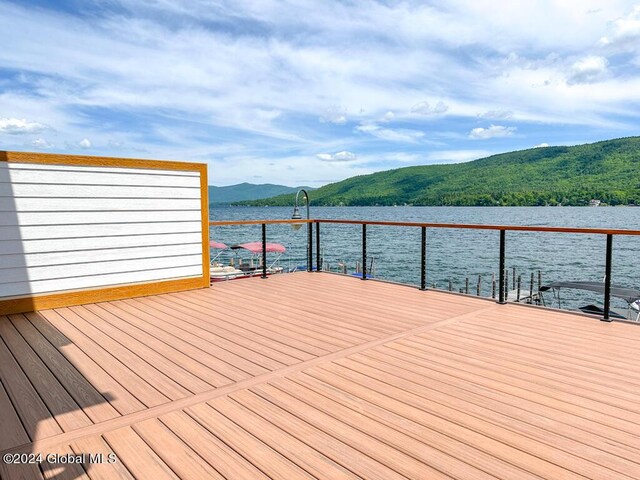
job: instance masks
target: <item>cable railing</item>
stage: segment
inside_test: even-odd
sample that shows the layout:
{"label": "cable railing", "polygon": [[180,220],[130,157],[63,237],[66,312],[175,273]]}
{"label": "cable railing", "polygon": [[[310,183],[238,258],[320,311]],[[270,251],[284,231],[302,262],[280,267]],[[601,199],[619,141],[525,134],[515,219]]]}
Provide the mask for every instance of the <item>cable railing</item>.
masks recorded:
{"label": "cable railing", "polygon": [[[505,276],[506,242],[506,235],[508,231],[526,232],[551,232],[556,233],[602,235],[606,236],[605,260],[604,295],[603,321],[612,321],[610,308],[611,300],[611,282],[613,239],[614,235],[623,236],[640,236],[640,230],[539,226],[501,225],[457,224],[418,222],[371,221],[355,220],[324,219],[285,219],[277,220],[209,221],[210,227],[217,226],[242,225],[262,225],[262,236],[263,258],[266,258],[266,227],[270,224],[306,224],[308,229],[307,252],[307,271],[313,271],[314,236],[313,231],[315,225],[315,241],[316,271],[321,271],[320,224],[344,224],[361,225],[362,229],[361,245],[362,249],[362,271],[361,280],[367,280],[367,225],[417,228],[421,228],[421,245],[420,290],[427,290],[426,280],[427,276],[427,229],[435,228],[446,229],[463,229],[499,231],[499,261],[498,304],[507,304],[507,288]],[[266,262],[263,261],[262,278],[267,278]]]}

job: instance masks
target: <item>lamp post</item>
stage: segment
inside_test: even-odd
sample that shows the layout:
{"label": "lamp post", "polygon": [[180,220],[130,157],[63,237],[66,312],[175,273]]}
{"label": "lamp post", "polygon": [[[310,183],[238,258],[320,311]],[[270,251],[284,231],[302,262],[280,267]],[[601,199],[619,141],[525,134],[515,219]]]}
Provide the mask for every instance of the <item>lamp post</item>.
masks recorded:
{"label": "lamp post", "polygon": [[[291,219],[295,220],[299,220],[302,218],[300,214],[299,207],[299,197],[301,193],[304,195],[306,206],[306,217],[308,221],[310,218],[310,209],[309,207],[310,203],[308,193],[304,189],[300,189],[297,193],[295,199],[295,203],[293,213]],[[308,243],[307,260],[307,271],[312,271],[312,236],[311,223],[307,222]],[[292,228],[297,231],[302,227],[302,223],[293,223]]]}

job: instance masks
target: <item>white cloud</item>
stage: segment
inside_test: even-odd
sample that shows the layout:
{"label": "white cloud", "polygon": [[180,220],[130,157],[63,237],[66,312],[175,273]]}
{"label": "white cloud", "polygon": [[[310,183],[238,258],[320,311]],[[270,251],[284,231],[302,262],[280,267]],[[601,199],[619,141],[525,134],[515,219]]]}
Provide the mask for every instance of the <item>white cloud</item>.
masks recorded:
{"label": "white cloud", "polygon": [[501,110],[490,110],[480,114],[478,114],[478,117],[487,119],[496,120],[507,120],[513,118],[513,111],[506,109]]}
{"label": "white cloud", "polygon": [[315,155],[320,160],[326,162],[351,162],[357,160],[357,156],[353,153],[348,151],[341,151],[334,154],[322,153]]}
{"label": "white cloud", "polygon": [[390,122],[394,120],[396,116],[395,116],[394,112],[390,111],[386,112],[380,121],[383,122]]}
{"label": "white cloud", "polygon": [[30,134],[40,133],[48,128],[46,125],[33,121],[29,121],[25,119],[11,118],[0,118],[0,133],[4,133],[13,135]]}
{"label": "white cloud", "polygon": [[534,146],[533,148],[540,148],[549,147],[550,145],[548,143],[544,142]]}
{"label": "white cloud", "polygon": [[612,23],[611,34],[608,36],[603,36],[598,43],[603,46],[608,46],[621,47],[624,49],[634,47],[640,40],[640,5],[636,5],[629,14],[616,20]]}
{"label": "white cloud", "polygon": [[88,149],[92,147],[92,145],[91,141],[87,138],[84,138],[80,141],[79,141],[77,145],[82,148],[84,149]]}
{"label": "white cloud", "polygon": [[509,127],[497,125],[492,125],[487,128],[480,127],[472,129],[469,133],[469,138],[473,139],[484,140],[494,138],[508,137],[513,135],[513,133],[518,129],[515,127]]}
{"label": "white cloud", "polygon": [[29,145],[37,149],[50,149],[56,147],[43,138],[37,138],[30,142]]}
{"label": "white cloud", "polygon": [[567,83],[570,85],[584,83],[594,83],[606,77],[608,69],[608,61],[606,58],[598,56],[588,56],[575,61],[570,69],[567,79]]}
{"label": "white cloud", "polygon": [[388,141],[397,142],[415,143],[424,137],[424,133],[413,129],[395,129],[383,128],[375,124],[366,124],[356,127],[356,131],[369,134],[377,138]]}
{"label": "white cloud", "polygon": [[347,121],[347,114],[346,109],[337,106],[333,106],[326,109],[323,115],[319,119],[321,123],[331,123],[339,125],[344,125]]}
{"label": "white cloud", "polygon": [[411,108],[411,113],[417,113],[423,115],[436,115],[445,113],[449,108],[444,102],[438,101],[433,107],[427,101],[423,101],[416,104]]}

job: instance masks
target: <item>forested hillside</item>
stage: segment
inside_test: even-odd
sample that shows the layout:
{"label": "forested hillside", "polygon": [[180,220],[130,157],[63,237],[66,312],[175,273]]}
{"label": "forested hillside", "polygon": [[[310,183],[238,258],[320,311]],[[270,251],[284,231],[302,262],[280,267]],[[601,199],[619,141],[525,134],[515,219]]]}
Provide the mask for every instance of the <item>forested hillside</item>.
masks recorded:
{"label": "forested hillside", "polygon": [[[484,206],[501,205],[524,206],[547,205],[587,205],[592,198],[613,205],[635,203],[640,204],[640,137],[630,137],[571,147],[542,147],[496,155],[466,163],[443,165],[414,166],[349,178],[343,181],[326,185],[314,191],[310,198],[314,205],[449,205]],[[254,205],[292,205],[293,195],[282,195],[276,197],[244,203]]]}

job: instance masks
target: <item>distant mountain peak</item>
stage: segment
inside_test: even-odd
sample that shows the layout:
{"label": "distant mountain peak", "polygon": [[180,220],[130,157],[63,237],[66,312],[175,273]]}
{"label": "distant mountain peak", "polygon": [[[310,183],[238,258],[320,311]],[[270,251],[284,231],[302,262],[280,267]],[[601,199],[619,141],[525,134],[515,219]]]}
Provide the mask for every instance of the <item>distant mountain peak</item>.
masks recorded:
{"label": "distant mountain peak", "polygon": [[236,202],[257,200],[285,194],[289,194],[297,192],[301,188],[311,191],[313,187],[291,187],[282,185],[270,184],[253,184],[246,182],[228,186],[209,186],[209,204],[226,204]]}

